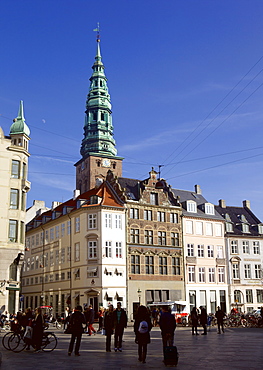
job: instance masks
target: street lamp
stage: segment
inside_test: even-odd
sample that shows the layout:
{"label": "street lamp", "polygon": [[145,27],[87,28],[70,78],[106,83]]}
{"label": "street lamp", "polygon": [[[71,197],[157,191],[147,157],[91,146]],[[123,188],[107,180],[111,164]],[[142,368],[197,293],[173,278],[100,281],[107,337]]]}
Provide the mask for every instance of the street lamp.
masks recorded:
{"label": "street lamp", "polygon": [[142,292],[140,288],[138,288],[137,293],[138,293],[139,307],[141,304],[141,294]]}

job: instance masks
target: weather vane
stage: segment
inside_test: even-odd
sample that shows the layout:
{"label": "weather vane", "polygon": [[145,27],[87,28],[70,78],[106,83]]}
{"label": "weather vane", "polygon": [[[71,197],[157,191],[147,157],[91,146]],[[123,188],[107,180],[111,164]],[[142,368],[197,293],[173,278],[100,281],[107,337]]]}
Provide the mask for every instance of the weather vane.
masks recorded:
{"label": "weather vane", "polygon": [[99,21],[97,24],[97,29],[96,27],[93,31],[97,32],[97,42],[100,42],[100,30]]}

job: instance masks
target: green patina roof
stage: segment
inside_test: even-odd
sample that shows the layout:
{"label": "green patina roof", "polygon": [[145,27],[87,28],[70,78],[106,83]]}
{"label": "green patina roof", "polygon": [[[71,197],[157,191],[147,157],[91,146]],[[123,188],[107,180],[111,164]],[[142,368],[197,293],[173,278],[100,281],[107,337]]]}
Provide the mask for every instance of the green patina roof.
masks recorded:
{"label": "green patina roof", "polygon": [[26,123],[25,122],[23,105],[23,101],[21,99],[20,104],[17,118],[14,119],[13,123],[10,128],[10,134],[24,134],[28,136],[29,138],[30,134],[30,130]]}

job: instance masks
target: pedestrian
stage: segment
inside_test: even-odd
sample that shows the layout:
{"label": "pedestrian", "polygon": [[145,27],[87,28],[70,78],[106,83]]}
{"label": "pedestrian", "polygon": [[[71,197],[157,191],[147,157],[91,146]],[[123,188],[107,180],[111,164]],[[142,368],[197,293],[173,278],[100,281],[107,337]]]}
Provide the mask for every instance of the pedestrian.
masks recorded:
{"label": "pedestrian", "polygon": [[162,308],[162,312],[161,314],[159,323],[161,331],[163,347],[163,349],[167,346],[173,346],[174,342],[174,332],[176,328],[176,321],[175,316],[171,314],[168,310],[168,306],[163,306]]}
{"label": "pedestrian", "polygon": [[98,314],[99,320],[99,327],[98,332],[102,332],[101,331],[103,327],[103,323],[104,311],[105,311],[103,307],[100,307],[99,310]]}
{"label": "pedestrian", "polygon": [[192,335],[199,335],[199,334],[197,330],[198,322],[198,312],[196,307],[193,307],[193,308],[191,312],[191,316],[192,328]]}
{"label": "pedestrian", "polygon": [[70,357],[74,346],[75,340],[76,338],[75,352],[75,356],[80,356],[79,351],[81,340],[82,334],[84,330],[83,329],[83,325],[85,325],[86,321],[84,316],[82,312],[82,308],[79,304],[75,309],[74,313],[70,316],[69,327],[70,332],[71,330],[71,339],[68,350],[68,354]]}
{"label": "pedestrian", "polygon": [[147,344],[151,343],[150,342],[150,331],[152,327],[151,319],[148,311],[146,307],[142,305],[137,308],[139,309],[138,310],[135,318],[134,327],[135,337],[135,341],[138,345],[138,360],[143,363],[146,363],[147,348]]}
{"label": "pedestrian", "polygon": [[218,330],[218,334],[221,334],[220,328],[222,328],[222,332],[224,333],[224,325],[223,320],[226,315],[222,309],[218,306],[217,310],[215,314],[215,316],[217,320]]}
{"label": "pedestrian", "polygon": [[111,337],[113,333],[114,329],[114,320],[113,309],[113,305],[111,304],[106,312],[105,311],[104,318],[104,327],[106,338],[106,352],[111,352]]}
{"label": "pedestrian", "polygon": [[87,312],[86,319],[87,320],[88,334],[89,336],[93,335],[91,333],[92,331],[94,335],[96,333],[96,331],[93,326],[94,321],[95,317],[95,315],[92,305],[89,305]]}
{"label": "pedestrian", "polygon": [[39,307],[35,309],[35,317],[33,320],[33,328],[32,343],[35,348],[34,352],[38,353],[41,349],[43,335],[44,329],[44,319],[41,308]]}
{"label": "pedestrian", "polygon": [[203,327],[204,331],[201,335],[207,335],[207,312],[205,308],[201,306],[200,309],[201,310],[200,317],[200,323]]}
{"label": "pedestrian", "polygon": [[122,352],[122,339],[124,330],[127,326],[127,316],[125,311],[121,307],[121,302],[117,302],[117,308],[114,312],[114,332],[115,330],[114,337],[114,343],[115,349],[114,347],[115,352],[120,351],[118,352]]}

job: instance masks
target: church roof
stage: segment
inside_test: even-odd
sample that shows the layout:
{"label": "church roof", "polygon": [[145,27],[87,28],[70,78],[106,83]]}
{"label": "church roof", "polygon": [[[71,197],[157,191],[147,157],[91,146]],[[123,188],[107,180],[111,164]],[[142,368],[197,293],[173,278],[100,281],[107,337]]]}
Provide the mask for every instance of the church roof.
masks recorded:
{"label": "church roof", "polygon": [[30,130],[25,121],[24,114],[23,102],[21,99],[18,114],[17,119],[16,117],[13,121],[13,123],[10,128],[10,135],[15,134],[23,134],[29,137],[30,135]]}

